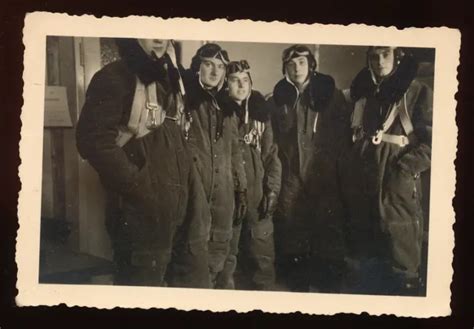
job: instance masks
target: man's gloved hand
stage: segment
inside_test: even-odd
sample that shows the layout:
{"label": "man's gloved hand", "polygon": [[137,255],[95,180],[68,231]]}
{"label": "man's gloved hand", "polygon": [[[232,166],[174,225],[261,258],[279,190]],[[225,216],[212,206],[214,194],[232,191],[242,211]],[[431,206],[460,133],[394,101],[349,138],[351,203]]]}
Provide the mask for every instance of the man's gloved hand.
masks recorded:
{"label": "man's gloved hand", "polygon": [[270,191],[266,193],[265,193],[262,200],[262,218],[267,218],[272,216],[276,209],[278,201],[278,195],[274,191]]}
{"label": "man's gloved hand", "polygon": [[240,225],[245,216],[247,212],[247,196],[246,191],[240,191],[235,193],[235,211],[234,222],[234,226]]}

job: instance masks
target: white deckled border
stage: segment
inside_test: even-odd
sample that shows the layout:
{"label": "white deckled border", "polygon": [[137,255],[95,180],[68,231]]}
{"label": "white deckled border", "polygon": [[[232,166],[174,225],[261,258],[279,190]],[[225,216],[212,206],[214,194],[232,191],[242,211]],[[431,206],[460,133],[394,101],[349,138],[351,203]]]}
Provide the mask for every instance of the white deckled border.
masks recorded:
{"label": "white deckled border", "polygon": [[[315,25],[257,22],[242,20],[230,22],[222,19],[206,22],[195,19],[178,18],[164,20],[160,18],[134,16],[123,18],[80,16],[37,12],[26,15],[24,31],[24,103],[21,116],[22,124],[20,147],[21,164],[19,170],[22,187],[19,196],[19,208],[18,213],[20,228],[18,232],[16,260],[18,265],[18,295],[16,301],[20,306],[53,305],[64,303],[70,306],[84,306],[104,308],[122,307],[195,309],[200,310],[225,311],[232,310],[243,312],[259,309],[268,312],[286,313],[299,311],[312,314],[358,313],[365,312],[376,315],[388,314],[421,317],[450,315],[450,285],[453,273],[452,265],[454,212],[452,206],[456,181],[454,163],[457,141],[457,129],[455,121],[456,102],[454,98],[458,83],[456,76],[459,62],[460,34],[458,30],[443,28],[411,28],[400,30],[394,27],[378,27],[363,25]],[[351,45],[389,45],[436,48],[434,100],[432,167],[427,297],[403,297],[321,294],[274,292],[224,291],[195,289],[38,284],[39,256],[43,124],[46,35],[106,37],[142,37],[184,40],[204,40]]]}

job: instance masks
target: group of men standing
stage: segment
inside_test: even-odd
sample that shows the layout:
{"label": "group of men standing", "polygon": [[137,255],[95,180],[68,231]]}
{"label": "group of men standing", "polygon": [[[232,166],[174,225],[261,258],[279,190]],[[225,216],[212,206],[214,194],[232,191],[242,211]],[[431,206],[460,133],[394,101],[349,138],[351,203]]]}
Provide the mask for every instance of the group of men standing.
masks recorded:
{"label": "group of men standing", "polygon": [[338,90],[332,77],[318,72],[314,54],[304,45],[290,46],[282,55],[282,76],[268,100],[253,88],[250,67],[246,60],[230,61],[227,52],[217,44],[209,43],[198,49],[187,71],[177,63],[174,44],[171,40],[142,39],[116,39],[121,59],[104,67],[92,78],[77,128],[78,151],[97,171],[107,192],[106,224],[113,246],[116,267],[115,284],[235,289],[236,268],[239,262],[239,278],[249,290],[278,290],[283,285],[292,291],[386,293],[413,293],[419,286],[423,226],[419,174],[430,167],[431,131],[431,90],[416,80],[416,64],[413,58],[396,47],[369,47],[367,54],[367,66],[356,76],[348,96]]}

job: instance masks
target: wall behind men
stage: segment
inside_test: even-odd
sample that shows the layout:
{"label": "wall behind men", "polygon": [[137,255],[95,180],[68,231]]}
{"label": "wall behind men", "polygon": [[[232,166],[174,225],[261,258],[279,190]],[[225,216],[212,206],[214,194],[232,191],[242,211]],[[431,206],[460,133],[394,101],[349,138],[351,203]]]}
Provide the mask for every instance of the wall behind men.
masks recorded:
{"label": "wall behind men", "polygon": [[358,72],[365,66],[366,60],[366,51],[367,47],[363,46],[346,46],[324,45],[319,46],[319,56],[318,71],[332,76],[335,80],[337,88],[342,89],[348,89],[350,86],[352,81]]}
{"label": "wall behind men", "polygon": [[[248,61],[251,68],[251,72],[253,84],[253,88],[265,95],[272,92],[274,84],[283,77],[281,70],[281,55],[283,50],[289,46],[288,44],[261,43],[239,42],[229,42],[211,41],[218,44],[228,52],[229,58],[232,61],[244,59]],[[198,48],[206,42],[199,41],[181,41],[182,49],[181,63],[186,68],[190,67],[191,60]]]}
{"label": "wall behind men", "polygon": [[[282,67],[282,54],[285,49],[291,46],[291,44],[277,43],[228,42],[212,41],[215,42],[228,52],[230,60],[237,60],[246,59],[250,64],[254,90],[259,90],[262,94],[266,95],[272,92],[274,86],[279,80],[283,78]],[[337,87],[341,89],[349,88],[351,81],[365,64],[365,55],[366,47],[360,46],[314,45],[308,45],[315,54],[318,62],[318,71],[333,76],[336,82]],[[181,58],[181,62],[185,68],[189,68],[192,59],[198,48],[205,43],[202,41],[181,41],[182,53]]]}
{"label": "wall behind men", "polygon": [[[111,251],[104,223],[104,197],[100,183],[95,172],[86,162],[80,159],[75,146],[74,128],[60,129],[58,136],[51,135],[49,129],[45,130],[43,169],[43,191],[42,216],[62,218],[72,223],[72,231],[69,242],[73,249],[107,258],[111,258]],[[103,66],[119,57],[113,39],[57,37],[49,39],[57,41],[48,54],[57,48],[57,60],[48,60],[47,66],[50,78],[57,77],[56,81],[48,81],[48,84],[67,86],[69,106],[74,125],[81,110],[85,90],[92,75]],[[291,44],[235,42],[216,42],[228,51],[231,60],[247,59],[251,67],[254,87],[265,95],[272,92],[274,85],[283,77],[281,57],[282,53]],[[316,54],[318,70],[334,77],[337,87],[341,89],[349,88],[352,80],[365,63],[366,46],[309,45]],[[418,57],[424,62],[422,78],[432,86],[433,82],[433,71],[434,51],[420,49]],[[193,56],[204,41],[181,41],[181,62],[185,68],[189,68]],[[60,145],[63,152],[53,154],[53,146]],[[60,180],[53,183],[53,175]],[[82,68],[77,72],[73,69]]]}

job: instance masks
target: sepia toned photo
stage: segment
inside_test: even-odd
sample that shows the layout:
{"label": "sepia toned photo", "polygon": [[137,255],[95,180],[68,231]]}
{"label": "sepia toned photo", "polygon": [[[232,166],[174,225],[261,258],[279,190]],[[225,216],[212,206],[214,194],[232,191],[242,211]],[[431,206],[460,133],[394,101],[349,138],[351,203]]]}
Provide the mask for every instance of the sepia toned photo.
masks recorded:
{"label": "sepia toned photo", "polygon": [[[179,30],[177,22],[150,18],[100,19],[34,12],[25,26],[25,84],[20,175],[23,184],[19,208],[20,226],[17,256],[19,271],[19,301],[29,305],[53,305],[57,303],[102,307],[173,307],[184,309],[290,312],[297,310],[310,313],[364,312],[422,316],[449,314],[449,284],[452,276],[454,165],[456,130],[454,120],[459,34],[442,28],[445,38],[434,38],[435,33],[420,28],[416,32],[427,37],[423,41],[404,31],[358,26],[374,33],[363,38],[346,27],[273,25],[284,34],[274,38],[268,23],[221,21],[220,33],[210,27],[218,22],[183,21]],[[42,38],[34,41],[28,32],[47,18],[51,26],[42,27]],[[89,23],[101,28],[92,34],[80,32]],[[143,31],[126,29],[143,19]],[[35,104],[27,102],[27,91],[35,92]],[[72,23],[63,32],[56,28],[63,22]]]}

